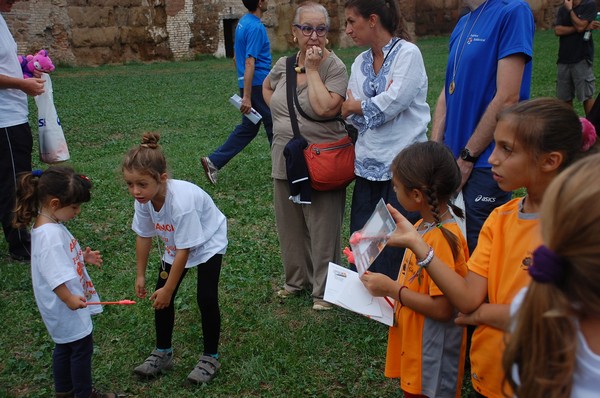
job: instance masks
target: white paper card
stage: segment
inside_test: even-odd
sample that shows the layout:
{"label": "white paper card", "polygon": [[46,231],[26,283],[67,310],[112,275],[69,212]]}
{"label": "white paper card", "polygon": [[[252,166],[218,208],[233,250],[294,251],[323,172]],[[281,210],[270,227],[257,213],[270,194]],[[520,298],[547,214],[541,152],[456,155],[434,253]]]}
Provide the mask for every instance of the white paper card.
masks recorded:
{"label": "white paper card", "polygon": [[[262,118],[262,116],[253,108],[251,108],[251,110],[249,114],[244,114],[244,116],[248,118],[250,120],[255,124],[257,124]],[[229,102],[233,105],[239,110],[241,107],[242,99],[239,95],[235,94],[231,97],[230,96]]]}
{"label": "white paper card", "polygon": [[324,300],[387,325],[392,326],[394,322],[394,301],[386,297],[373,297],[364,286],[360,280],[358,273],[331,262],[329,264],[327,280],[325,289]]}

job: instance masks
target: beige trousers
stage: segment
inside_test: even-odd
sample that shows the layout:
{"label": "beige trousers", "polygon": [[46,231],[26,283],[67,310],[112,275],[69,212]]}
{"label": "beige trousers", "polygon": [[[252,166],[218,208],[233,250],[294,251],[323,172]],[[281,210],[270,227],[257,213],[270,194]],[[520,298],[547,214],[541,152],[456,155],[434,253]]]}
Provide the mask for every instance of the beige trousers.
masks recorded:
{"label": "beige trousers", "polygon": [[304,205],[296,204],[289,200],[290,192],[287,180],[274,179],[274,201],[275,215],[282,259],[285,275],[285,289],[292,292],[296,292],[312,286],[312,296],[314,300],[323,298],[329,262],[341,263],[341,232],[343,221],[346,197],[346,189],[321,192],[312,190],[311,205]]}

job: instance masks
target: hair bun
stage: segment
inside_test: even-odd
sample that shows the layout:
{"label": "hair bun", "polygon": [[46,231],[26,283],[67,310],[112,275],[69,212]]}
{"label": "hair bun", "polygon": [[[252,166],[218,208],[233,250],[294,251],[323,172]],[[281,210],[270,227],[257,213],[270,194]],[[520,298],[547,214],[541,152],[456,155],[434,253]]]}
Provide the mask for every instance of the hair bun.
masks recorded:
{"label": "hair bun", "polygon": [[597,138],[596,130],[593,124],[586,118],[580,117],[580,121],[582,125],[582,131],[583,143],[581,149],[583,152],[587,152],[595,143]]}
{"label": "hair bun", "polygon": [[142,136],[141,146],[145,148],[155,149],[159,147],[158,143],[160,139],[160,134],[158,133],[148,132],[150,133],[144,133],[143,138]]}

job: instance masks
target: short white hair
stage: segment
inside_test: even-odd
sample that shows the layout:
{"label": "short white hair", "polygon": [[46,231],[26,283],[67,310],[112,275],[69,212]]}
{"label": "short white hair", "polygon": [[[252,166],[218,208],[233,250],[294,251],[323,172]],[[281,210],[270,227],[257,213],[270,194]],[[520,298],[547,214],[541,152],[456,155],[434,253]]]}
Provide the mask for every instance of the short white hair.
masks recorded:
{"label": "short white hair", "polygon": [[300,18],[301,13],[305,11],[311,11],[322,12],[325,17],[326,22],[326,26],[329,27],[330,25],[330,18],[328,13],[325,7],[319,3],[311,2],[302,2],[296,11],[293,22],[295,24],[299,24]]}

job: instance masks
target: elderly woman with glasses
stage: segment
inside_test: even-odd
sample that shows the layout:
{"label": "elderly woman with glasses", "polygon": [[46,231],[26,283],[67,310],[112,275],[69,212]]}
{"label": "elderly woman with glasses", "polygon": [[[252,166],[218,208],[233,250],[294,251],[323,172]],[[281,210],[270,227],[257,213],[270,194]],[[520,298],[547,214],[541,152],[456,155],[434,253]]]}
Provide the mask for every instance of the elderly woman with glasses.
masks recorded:
{"label": "elderly woman with glasses", "polygon": [[[305,289],[310,288],[314,310],[325,310],[333,307],[323,299],[329,261],[340,263],[341,251],[341,234],[346,196],[345,189],[330,191],[319,191],[302,188],[300,193],[294,191],[290,184],[294,179],[288,177],[284,150],[294,136],[286,92],[288,84],[296,83],[294,109],[300,134],[309,144],[336,141],[346,136],[344,125],[338,119],[346,93],[348,78],[345,66],[337,56],[324,46],[328,43],[329,15],[322,5],[312,2],[306,2],[299,5],[296,11],[292,27],[293,41],[298,44],[299,52],[288,61],[286,57],[279,59],[263,83],[263,95],[271,110],[273,119],[272,170],[275,215],[286,284],[276,294],[283,299],[300,294]],[[294,67],[289,74],[285,62],[293,62]]]}
{"label": "elderly woman with glasses", "polygon": [[[356,153],[355,168],[356,177],[351,206],[350,233],[361,229],[369,218],[381,198],[392,205],[414,223],[420,218],[416,212],[409,213],[401,207],[394,192],[390,167],[393,159],[400,151],[411,144],[427,140],[426,132],[430,117],[430,109],[426,101],[428,86],[428,81],[421,53],[417,46],[411,43],[404,20],[400,14],[396,0],[347,0],[345,4],[346,32],[358,46],[369,46],[367,50],[357,56],[351,68],[348,95],[342,109],[342,115],[358,129],[359,133],[355,148]],[[393,279],[397,278],[404,250],[387,246],[375,260],[369,270],[385,274]]]}

